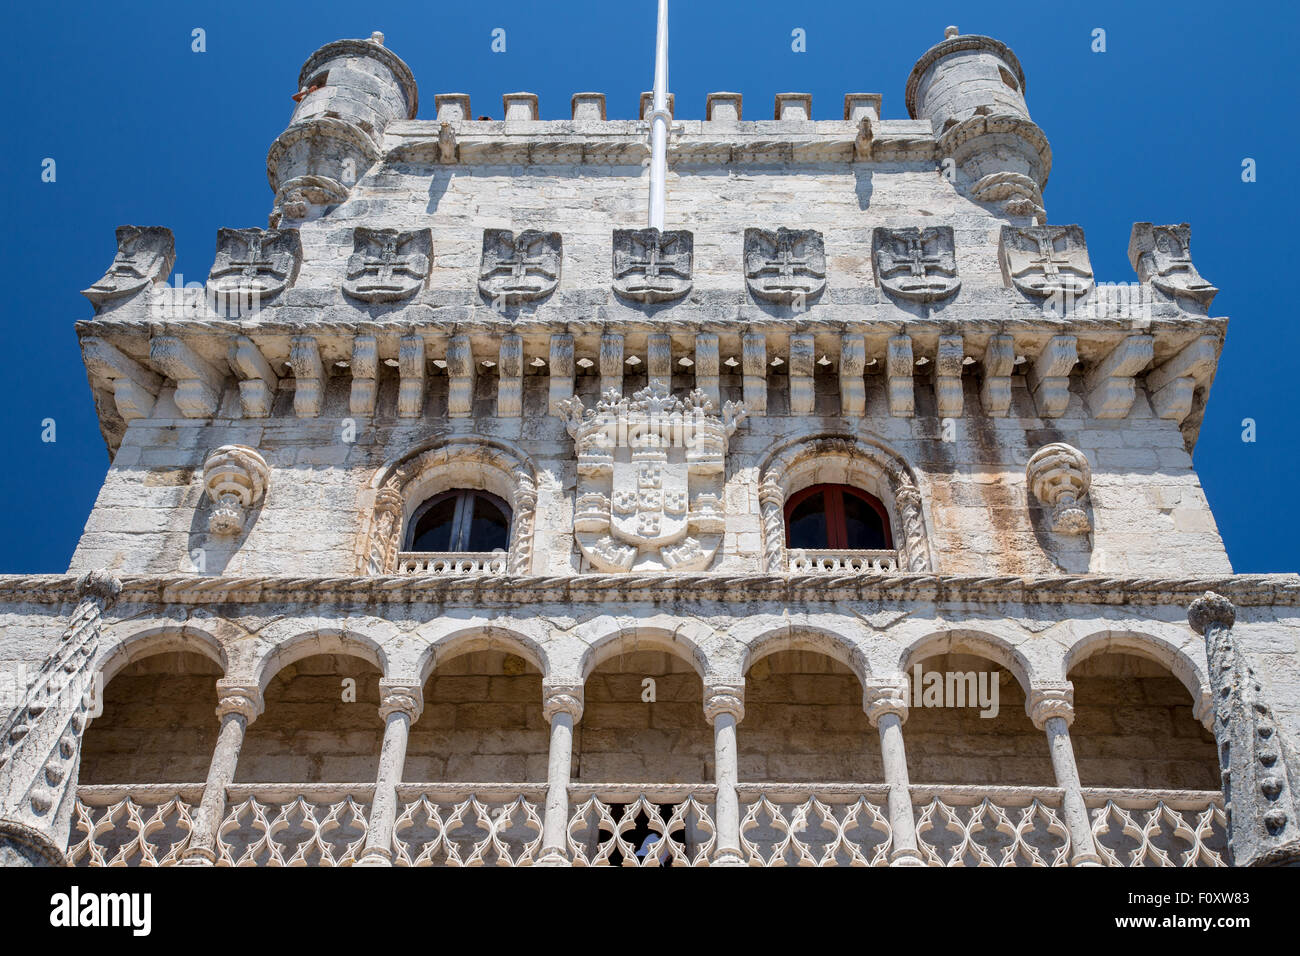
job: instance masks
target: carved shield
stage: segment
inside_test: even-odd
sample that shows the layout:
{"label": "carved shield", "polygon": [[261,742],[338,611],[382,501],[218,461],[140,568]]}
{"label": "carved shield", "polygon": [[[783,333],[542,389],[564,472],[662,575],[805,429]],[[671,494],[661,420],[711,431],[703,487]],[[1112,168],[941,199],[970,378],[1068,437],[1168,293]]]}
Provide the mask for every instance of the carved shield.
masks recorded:
{"label": "carved shield", "polygon": [[217,252],[208,279],[208,289],[213,293],[224,296],[238,295],[242,298],[264,301],[278,294],[296,280],[302,257],[300,237],[297,229],[275,230],[221,228],[218,233]]}
{"label": "carved shield", "polygon": [[489,229],[484,231],[479,287],[481,293],[490,300],[504,299],[509,304],[538,300],[552,293],[557,286],[561,275],[562,253],[562,239],[558,232],[523,231],[517,235],[509,230]]}
{"label": "carved shield", "polygon": [[414,294],[420,289],[429,273],[432,241],[430,229],[403,232],[391,229],[371,229],[358,226],[354,231],[354,254],[349,258],[342,290],[351,297],[372,303],[397,301]]}
{"label": "carved shield", "polygon": [[613,288],[620,296],[647,303],[670,301],[686,295],[692,287],[693,234],[687,230],[660,232],[656,227],[638,230],[615,230],[613,238]]}
{"label": "carved shield", "polygon": [[81,293],[98,308],[111,301],[131,296],[154,283],[165,281],[170,274],[175,260],[173,231],[164,227],[143,227],[124,225],[116,230],[117,252],[111,265],[103,277]]}
{"label": "carved shield", "polygon": [[935,302],[951,297],[960,289],[961,282],[957,277],[953,228],[942,227],[889,229],[876,227],[873,234],[873,258],[877,279],[881,287],[891,295],[917,302]]}
{"label": "carved shield", "polygon": [[826,277],[825,251],[822,234],[814,230],[793,230],[782,227],[774,232],[755,228],[746,229],[744,236],[744,254],[746,281],[751,292],[757,299],[786,304],[818,295],[824,289]]}
{"label": "carved shield", "polygon": [[613,493],[611,503],[611,531],[615,537],[635,546],[641,551],[655,549],[684,539],[687,529],[687,469],[679,465],[670,466],[666,455],[661,453],[653,458],[643,458],[633,455],[630,460],[615,459],[613,469]]}
{"label": "carved shield", "polygon": [[1174,225],[1154,225],[1150,223],[1134,223],[1129,246],[1129,256],[1141,282],[1151,284],[1171,297],[1190,299],[1208,308],[1219,290],[1201,276],[1192,261],[1190,254],[1190,227],[1186,223]]}
{"label": "carved shield", "polygon": [[1002,227],[999,249],[999,256],[1005,280],[1027,295],[1037,298],[1056,296],[1081,297],[1092,289],[1093,276],[1082,228],[1077,225],[1058,226]]}

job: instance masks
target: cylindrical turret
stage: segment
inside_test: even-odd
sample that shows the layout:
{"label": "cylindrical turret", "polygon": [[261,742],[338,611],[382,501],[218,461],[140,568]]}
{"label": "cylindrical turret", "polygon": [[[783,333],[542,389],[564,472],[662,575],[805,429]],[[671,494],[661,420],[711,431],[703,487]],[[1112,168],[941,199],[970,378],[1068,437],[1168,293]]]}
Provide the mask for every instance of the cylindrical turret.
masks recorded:
{"label": "cylindrical turret", "polygon": [[383,46],[383,35],[375,32],[369,40],[344,39],[325,45],[310,56],[300,71],[297,104],[289,126],[273,143],[267,157],[268,180],[276,194],[270,225],[278,227],[281,219],[305,219],[315,209],[345,201],[352,184],[381,156],[383,132],[391,121],[414,118],[418,108],[418,89],[409,67],[397,56]]}
{"label": "cylindrical turret", "polygon": [[956,27],[948,27],[943,41],[926,51],[913,67],[906,86],[906,103],[912,119],[930,119],[944,159],[951,158],[958,174],[957,187],[979,202],[1000,203],[1004,212],[1014,216],[1030,216],[1045,222],[1041,190],[1046,183],[1051,164],[1050,146],[1041,130],[1032,122],[1024,96],[1025,77],[1017,56],[1003,43],[987,36],[958,34]]}

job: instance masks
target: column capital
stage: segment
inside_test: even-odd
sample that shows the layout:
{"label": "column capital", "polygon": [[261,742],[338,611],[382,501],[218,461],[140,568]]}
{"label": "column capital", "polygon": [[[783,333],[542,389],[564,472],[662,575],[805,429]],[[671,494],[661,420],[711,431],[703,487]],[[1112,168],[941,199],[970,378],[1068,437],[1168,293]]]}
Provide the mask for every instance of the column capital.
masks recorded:
{"label": "column capital", "polygon": [[379,713],[380,719],[386,721],[395,713],[405,713],[413,724],[417,720],[422,712],[424,702],[421,687],[418,682],[382,679],[379,683],[380,700]]}
{"label": "column capital", "polygon": [[85,600],[89,598],[101,599],[106,607],[114,602],[123,589],[123,585],[119,577],[111,571],[101,569],[87,572],[81,575],[76,582],[76,588],[79,600]]}
{"label": "column capital", "polygon": [[559,713],[568,713],[575,722],[581,719],[585,704],[584,687],[583,683],[543,681],[543,715],[548,723]]}
{"label": "column capital", "polygon": [[872,726],[876,727],[881,717],[891,713],[899,716],[901,722],[906,722],[908,715],[908,694],[909,684],[904,674],[878,676],[869,678],[863,683],[863,708]]}
{"label": "column capital", "polygon": [[218,719],[223,719],[228,715],[235,714],[242,715],[247,723],[251,723],[264,711],[264,699],[260,686],[255,682],[248,682],[236,679],[220,678],[216,683],[218,702],[215,712]]}
{"label": "column capital", "polygon": [[1063,718],[1069,726],[1074,720],[1074,685],[1068,681],[1038,683],[1031,687],[1026,702],[1026,712],[1037,729],[1044,730],[1048,720],[1057,717]]}
{"label": "column capital", "polygon": [[709,676],[704,681],[704,715],[711,725],[720,714],[731,714],[738,723],[743,719],[745,711],[744,706],[744,678],[732,679]]}
{"label": "column capital", "polygon": [[1230,600],[1212,591],[1207,591],[1203,596],[1193,601],[1188,610],[1189,624],[1198,635],[1205,636],[1207,630],[1213,623],[1228,628],[1234,627],[1236,609]]}

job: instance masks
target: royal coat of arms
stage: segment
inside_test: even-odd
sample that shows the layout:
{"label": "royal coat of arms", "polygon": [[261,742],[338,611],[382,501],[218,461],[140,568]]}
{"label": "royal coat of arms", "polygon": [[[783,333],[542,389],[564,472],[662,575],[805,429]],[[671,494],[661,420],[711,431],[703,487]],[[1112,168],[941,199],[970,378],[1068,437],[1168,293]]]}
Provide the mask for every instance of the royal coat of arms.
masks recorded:
{"label": "royal coat of arms", "polygon": [[1169,296],[1190,299],[1208,308],[1219,290],[1201,276],[1192,261],[1190,254],[1190,226],[1186,223],[1175,225],[1157,225],[1141,222],[1134,224],[1129,246],[1129,258],[1141,282],[1149,283]]}
{"label": "royal coat of arms", "polygon": [[1082,228],[1077,225],[1058,226],[1002,227],[999,248],[999,256],[1005,279],[1025,294],[1037,298],[1061,297],[1080,298],[1093,288],[1093,275]]}
{"label": "royal coat of arms", "polygon": [[175,260],[173,231],[164,227],[142,227],[126,225],[116,229],[117,252],[111,265],[103,277],[81,292],[97,309],[112,301],[128,297],[155,283],[162,282],[169,276]]}
{"label": "royal coat of arms", "polygon": [[430,229],[403,231],[357,227],[354,231],[354,252],[348,261],[343,290],[348,296],[371,303],[398,301],[415,293],[420,289],[429,273],[432,244]]}
{"label": "royal coat of arms", "polygon": [[525,230],[517,235],[510,230],[488,229],[484,232],[478,288],[488,300],[517,304],[544,298],[555,290],[560,280],[562,260],[562,241],[560,233]]}
{"label": "royal coat of arms", "polygon": [[218,233],[217,250],[207,283],[208,291],[221,300],[255,306],[276,296],[296,279],[302,259],[301,241],[297,229],[265,230],[254,228],[237,229],[221,228]]}
{"label": "royal coat of arms", "polygon": [[960,289],[961,282],[957,275],[953,228],[946,226],[919,228],[875,228],[873,235],[873,253],[876,276],[882,288],[891,295],[918,302],[934,302],[949,298]]}
{"label": "royal coat of arms", "polygon": [[819,295],[826,285],[826,261],[822,234],[814,230],[794,230],[781,227],[776,232],[754,228],[745,229],[744,238],[744,259],[746,280],[751,293],[758,299],[785,304],[794,304]]}
{"label": "royal coat of arms", "polygon": [[613,237],[613,288],[618,295],[641,302],[655,303],[675,300],[687,294],[692,286],[693,233],[686,231],[660,231],[657,227],[637,230],[615,230]]}
{"label": "royal coat of arms", "polygon": [[683,399],[672,397],[663,381],[655,380],[628,399],[609,389],[593,409],[585,409],[577,396],[561,404],[577,455],[578,484],[574,523],[576,544],[595,570],[609,572],[664,570],[695,571],[709,567],[722,541],[726,522],[722,503],[728,438],[747,415],[743,403],[727,402],[718,416],[704,393],[697,389]]}

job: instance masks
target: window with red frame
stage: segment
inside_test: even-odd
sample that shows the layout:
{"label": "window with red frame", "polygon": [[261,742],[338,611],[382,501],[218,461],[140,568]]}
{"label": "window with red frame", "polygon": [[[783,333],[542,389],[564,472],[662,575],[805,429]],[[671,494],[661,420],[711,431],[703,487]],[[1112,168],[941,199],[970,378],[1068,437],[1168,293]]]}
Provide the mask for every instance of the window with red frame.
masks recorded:
{"label": "window with red frame", "polygon": [[893,550],[889,517],[880,501],[867,493],[849,486],[822,483],[803,489],[790,497],[785,509],[787,545],[791,549],[814,550]]}

